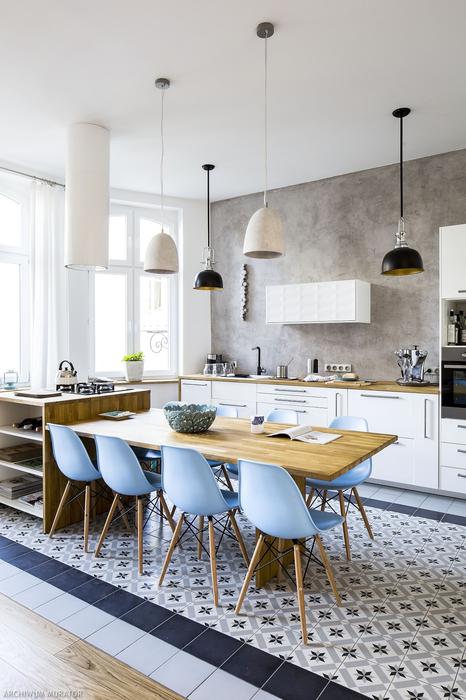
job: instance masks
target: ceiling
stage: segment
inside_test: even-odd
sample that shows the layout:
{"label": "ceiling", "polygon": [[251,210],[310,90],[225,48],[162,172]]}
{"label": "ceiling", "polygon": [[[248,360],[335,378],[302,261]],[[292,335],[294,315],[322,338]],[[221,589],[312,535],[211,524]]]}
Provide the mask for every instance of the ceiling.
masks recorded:
{"label": "ceiling", "polygon": [[263,42],[254,35],[258,21],[274,21],[277,33],[269,40],[269,187],[274,188],[391,163],[398,159],[397,124],[391,115],[392,108],[406,104],[414,110],[405,125],[407,159],[466,147],[466,89],[464,80],[466,8],[465,0],[286,0],[176,0],[80,0],[74,3],[61,0],[0,0],[1,20],[0,33],[0,160],[63,179],[66,125],[79,120],[103,124],[111,130],[111,184],[115,187],[158,193],[160,93],[154,87],[154,77],[167,76],[173,83],[166,96],[166,192],[173,196],[199,198],[205,195],[205,176],[200,164],[212,161],[217,167],[211,178],[212,199],[221,199],[260,190],[263,185]]}

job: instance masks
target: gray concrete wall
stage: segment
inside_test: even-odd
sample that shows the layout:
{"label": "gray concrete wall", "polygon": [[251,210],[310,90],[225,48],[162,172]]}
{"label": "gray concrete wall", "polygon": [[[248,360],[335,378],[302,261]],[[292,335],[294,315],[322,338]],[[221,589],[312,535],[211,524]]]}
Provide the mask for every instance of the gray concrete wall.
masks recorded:
{"label": "gray concrete wall", "polygon": [[[224,279],[224,292],[212,293],[212,350],[238,360],[240,367],[247,372],[255,370],[255,354],[249,349],[259,343],[263,351],[263,365],[269,370],[292,357],[296,359],[290,369],[291,374],[304,375],[307,357],[318,357],[321,369],[324,362],[350,362],[361,377],[394,379],[399,375],[393,352],[399,347],[416,343],[429,351],[427,366],[438,366],[438,230],[440,226],[466,223],[466,149],[408,162],[405,167],[405,216],[409,242],[421,252],[426,272],[418,275],[391,278],[379,275],[382,257],[393,245],[399,210],[398,166],[388,166],[272,191],[268,203],[280,211],[284,225],[287,255],[275,260],[254,260],[243,257],[242,250],[244,234],[250,215],[262,205],[261,193],[214,203],[212,209],[213,242],[218,269]],[[372,283],[372,324],[333,324],[269,326],[265,324],[265,285],[270,284],[359,278]],[[240,271],[242,263],[247,263],[249,271],[249,312],[246,322],[240,319]]]}

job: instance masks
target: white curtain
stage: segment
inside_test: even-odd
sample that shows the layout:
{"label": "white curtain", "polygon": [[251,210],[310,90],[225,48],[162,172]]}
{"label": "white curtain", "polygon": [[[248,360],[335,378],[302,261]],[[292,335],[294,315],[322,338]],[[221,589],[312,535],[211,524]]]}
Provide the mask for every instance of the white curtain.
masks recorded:
{"label": "white curtain", "polygon": [[33,186],[31,275],[32,309],[31,338],[31,384],[33,388],[54,387],[58,364],[61,359],[68,359],[69,349],[68,306],[68,272],[64,266],[64,192],[63,188],[36,181]]}

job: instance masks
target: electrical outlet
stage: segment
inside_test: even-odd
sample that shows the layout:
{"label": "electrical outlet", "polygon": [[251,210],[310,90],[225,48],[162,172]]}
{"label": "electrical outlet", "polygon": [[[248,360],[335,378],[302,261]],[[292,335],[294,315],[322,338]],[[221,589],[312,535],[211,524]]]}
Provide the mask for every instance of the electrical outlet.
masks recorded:
{"label": "electrical outlet", "polygon": [[324,363],[324,371],[329,372],[334,372],[338,373],[340,372],[344,373],[352,371],[352,365],[343,363]]}

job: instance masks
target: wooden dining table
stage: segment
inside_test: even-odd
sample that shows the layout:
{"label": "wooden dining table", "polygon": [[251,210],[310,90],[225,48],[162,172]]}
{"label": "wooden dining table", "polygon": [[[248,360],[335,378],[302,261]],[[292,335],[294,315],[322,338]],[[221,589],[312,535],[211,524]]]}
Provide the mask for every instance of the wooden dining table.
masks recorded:
{"label": "wooden dining table", "polygon": [[[330,429],[318,427],[321,432],[339,434],[338,439],[326,444],[306,443],[284,437],[270,437],[270,434],[288,426],[265,422],[263,434],[251,434],[250,420],[217,417],[208,431],[196,434],[177,433],[171,429],[162,409],[151,409],[139,412],[130,419],[123,421],[110,421],[99,417],[68,424],[76,433],[85,438],[102,435],[119,437],[132,446],[157,449],[164,445],[176,446],[195,449],[209,459],[227,463],[235,463],[240,459],[248,459],[282,466],[292,475],[302,493],[305,494],[305,478],[310,477],[331,481],[384,449],[398,439],[396,435]],[[278,565],[271,560],[266,566],[262,566],[256,577],[256,585],[261,586],[276,574]]]}

